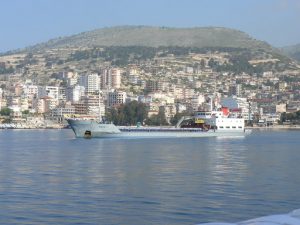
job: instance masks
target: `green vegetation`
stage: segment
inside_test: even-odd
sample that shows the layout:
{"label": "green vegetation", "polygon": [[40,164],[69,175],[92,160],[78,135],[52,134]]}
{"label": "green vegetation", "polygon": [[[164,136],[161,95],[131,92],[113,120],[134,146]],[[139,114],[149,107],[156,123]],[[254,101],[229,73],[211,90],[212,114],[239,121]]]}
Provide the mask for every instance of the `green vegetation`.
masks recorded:
{"label": "green vegetation", "polygon": [[133,101],[119,106],[115,108],[114,107],[109,109],[106,115],[106,120],[111,121],[116,125],[136,125],[139,123],[149,125],[159,126],[162,125],[168,125],[168,123],[166,119],[164,111],[160,108],[158,115],[153,115],[149,118],[147,118],[147,107],[144,103],[140,103],[136,101]]}
{"label": "green vegetation", "polygon": [[160,108],[158,115],[152,115],[151,117],[146,119],[145,122],[146,125],[159,126],[164,125],[168,125],[168,123],[166,119],[164,111]]}
{"label": "green vegetation", "polygon": [[116,108],[112,108],[108,111],[106,116],[107,120],[111,121],[116,125],[136,125],[138,121],[139,122],[143,122],[147,116],[147,108],[145,104],[137,102],[138,101],[133,101],[126,104],[120,105],[120,106]]}
{"label": "green vegetation", "polygon": [[155,48],[139,46],[126,46],[128,47],[120,46],[111,46],[113,47],[99,48],[94,48],[90,50],[83,50],[77,51],[70,56],[67,60],[67,62],[70,61],[77,61],[81,60],[101,58],[105,61],[111,61],[113,65],[120,66],[126,65],[131,62],[135,62],[139,60],[145,60],[154,58],[156,54],[157,49]]}
{"label": "green vegetation", "polygon": [[293,124],[300,124],[300,109],[299,111],[292,113],[282,113],[280,118],[280,122],[281,124],[285,122],[291,122]]}
{"label": "green vegetation", "polygon": [[2,108],[0,112],[0,115],[3,116],[10,116],[10,115],[12,111],[11,109],[7,108]]}
{"label": "green vegetation", "polygon": [[30,111],[29,113],[29,110],[26,110],[22,111],[22,114],[25,115],[29,115]]}
{"label": "green vegetation", "polygon": [[[251,74],[272,70],[274,63],[252,66],[248,61],[256,57],[262,57],[261,51],[254,51],[244,48],[222,47],[205,47],[201,48],[197,47],[171,46],[150,47],[144,46],[111,46],[109,47],[95,47],[90,49],[78,50],[70,55],[66,62],[78,61],[83,60],[88,60],[96,62],[95,59],[112,62],[111,63],[116,66],[125,66],[131,63],[135,64],[147,60],[152,60],[156,57],[166,57],[169,55],[173,55],[176,57],[187,56],[191,53],[200,54],[206,54],[212,52],[224,52],[228,54],[229,63],[221,65],[218,62],[211,59],[208,64],[210,67],[217,71],[225,71],[237,73],[241,73],[243,72]],[[199,64],[200,68],[205,68],[203,59]],[[280,67],[286,68],[285,63]],[[54,62],[59,64],[58,60]],[[278,55],[275,52],[274,55]],[[50,63],[53,63],[52,59]],[[280,69],[277,65],[278,69]]]}

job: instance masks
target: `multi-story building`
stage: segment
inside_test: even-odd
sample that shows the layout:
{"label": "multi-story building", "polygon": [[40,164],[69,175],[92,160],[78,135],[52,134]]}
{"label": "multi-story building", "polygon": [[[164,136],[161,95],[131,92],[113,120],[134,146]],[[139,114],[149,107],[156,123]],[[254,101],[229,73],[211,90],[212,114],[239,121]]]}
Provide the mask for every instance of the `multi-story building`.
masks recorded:
{"label": "multi-story building", "polygon": [[58,123],[62,123],[64,120],[64,116],[67,115],[71,115],[75,113],[75,107],[71,105],[66,105],[63,107],[57,107],[53,109],[50,111],[50,115],[49,115],[51,120],[54,120],[58,122]]}
{"label": "multi-story building", "polygon": [[66,101],[66,88],[64,87],[59,87],[59,93],[58,97],[59,101]]}
{"label": "multi-story building", "polygon": [[78,102],[80,101],[82,96],[84,96],[85,90],[86,89],[82,86],[76,85],[73,87],[68,87],[66,91],[66,97],[67,101],[69,101],[74,102],[72,103]]}
{"label": "multi-story building", "polygon": [[36,85],[24,85],[23,88],[23,93],[25,98],[33,98],[37,96],[38,94],[38,86]]}
{"label": "multi-story building", "polygon": [[152,92],[162,90],[163,88],[163,82],[155,80],[149,80],[147,81],[146,82],[146,89],[148,92]]}
{"label": "multi-story building", "polygon": [[58,101],[59,99],[59,87],[53,86],[39,86],[38,89],[38,98],[49,97],[54,99]]}
{"label": "multi-story building", "polygon": [[98,95],[87,95],[82,98],[82,101],[87,109],[87,114],[99,117],[99,116],[102,117],[105,115],[105,105],[104,105],[102,97]]}
{"label": "multi-story building", "polygon": [[37,113],[46,113],[53,109],[57,107],[58,103],[58,100],[47,96],[37,99],[35,106],[35,109]]}
{"label": "multi-story building", "polygon": [[112,81],[112,79],[110,75],[109,69],[105,69],[102,71],[101,78],[101,88],[104,89],[111,89]]}
{"label": "multi-story building", "polygon": [[76,73],[70,72],[69,71],[64,79],[66,82],[68,87],[70,87],[76,85],[78,82],[78,74]]}
{"label": "multi-story building", "polygon": [[124,104],[126,100],[127,95],[126,92],[120,91],[114,90],[116,91],[110,92],[108,94],[108,98],[107,102],[109,107],[112,107],[117,106],[121,104]]}
{"label": "multi-story building", "polygon": [[93,74],[89,74],[80,76],[79,81],[79,85],[85,87],[85,92],[88,93],[94,93],[100,90],[100,78],[98,74],[94,73]]}
{"label": "multi-story building", "polygon": [[121,73],[120,69],[114,68],[112,69],[110,69],[111,78],[112,86],[111,84],[112,88],[117,89],[119,89],[121,86]]}
{"label": "multi-story building", "polygon": [[88,113],[88,109],[85,104],[86,103],[81,102],[77,102],[72,104],[74,106],[75,110],[75,114],[83,115],[87,115]]}
{"label": "multi-story building", "polygon": [[112,68],[108,69],[104,69],[102,72],[101,77],[101,88],[104,89],[119,89],[121,86],[121,70],[117,68]]}

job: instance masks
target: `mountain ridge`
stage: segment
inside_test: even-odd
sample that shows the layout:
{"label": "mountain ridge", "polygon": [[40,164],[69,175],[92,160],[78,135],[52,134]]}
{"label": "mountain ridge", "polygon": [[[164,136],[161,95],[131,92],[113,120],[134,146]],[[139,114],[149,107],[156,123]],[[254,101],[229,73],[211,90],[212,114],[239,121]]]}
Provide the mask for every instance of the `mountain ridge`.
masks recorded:
{"label": "mountain ridge", "polygon": [[202,48],[205,47],[225,47],[263,49],[267,51],[272,51],[275,49],[266,42],[256,40],[246,33],[232,28],[216,27],[202,27],[182,28],[166,27],[144,26],[117,26],[113,27],[107,27],[79,33],[69,36],[57,38],[22,49],[28,51],[36,51],[45,49],[62,48],[74,47],[125,46],[143,46],[150,47],[171,46],[194,47]]}

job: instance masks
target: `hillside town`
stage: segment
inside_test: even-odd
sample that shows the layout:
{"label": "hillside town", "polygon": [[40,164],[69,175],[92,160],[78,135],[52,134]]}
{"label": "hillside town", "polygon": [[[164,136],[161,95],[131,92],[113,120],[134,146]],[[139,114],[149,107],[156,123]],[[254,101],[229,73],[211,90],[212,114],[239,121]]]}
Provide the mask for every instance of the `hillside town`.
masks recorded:
{"label": "hillside town", "polygon": [[[223,52],[211,52],[203,54],[190,53],[182,57],[171,54],[155,57],[151,60],[142,60],[122,66],[116,66],[109,62],[97,61],[92,68],[87,66],[77,65],[70,66],[67,62],[55,64],[38,57],[30,57],[35,61],[19,67],[17,61],[18,55],[0,57],[0,67],[8,72],[0,74],[0,106],[2,127],[14,124],[14,127],[27,128],[64,127],[66,123],[64,118],[71,115],[82,116],[87,116],[91,118],[105,117],[109,109],[134,101],[144,103],[147,108],[147,114],[149,118],[162,112],[169,124],[176,114],[192,113],[200,110],[209,111],[212,107],[226,106],[233,110],[238,110],[248,124],[253,125],[267,126],[289,121],[282,120],[282,114],[293,113],[300,110],[300,69],[289,69],[282,71],[271,70],[257,73],[217,71],[214,67],[215,64],[222,65],[228,63],[228,54]],[[280,59],[272,58],[248,61],[253,68],[260,64],[271,63],[277,63]],[[48,72],[54,71],[43,84],[40,79],[47,71],[40,68],[48,68]],[[13,72],[7,68],[14,68]]]}

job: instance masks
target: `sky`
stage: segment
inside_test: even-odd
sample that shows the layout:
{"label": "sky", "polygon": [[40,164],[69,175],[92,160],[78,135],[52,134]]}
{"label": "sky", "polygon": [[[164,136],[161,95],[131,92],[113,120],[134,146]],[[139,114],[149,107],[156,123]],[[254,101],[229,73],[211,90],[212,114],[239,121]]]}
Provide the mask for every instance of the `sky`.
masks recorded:
{"label": "sky", "polygon": [[286,46],[300,43],[300,0],[0,0],[0,52],[3,52],[36,44],[47,41],[53,38],[67,36],[99,28],[123,25],[142,25],[176,27],[202,27],[213,26],[237,29],[245,32],[254,38],[267,42],[276,47]]}

